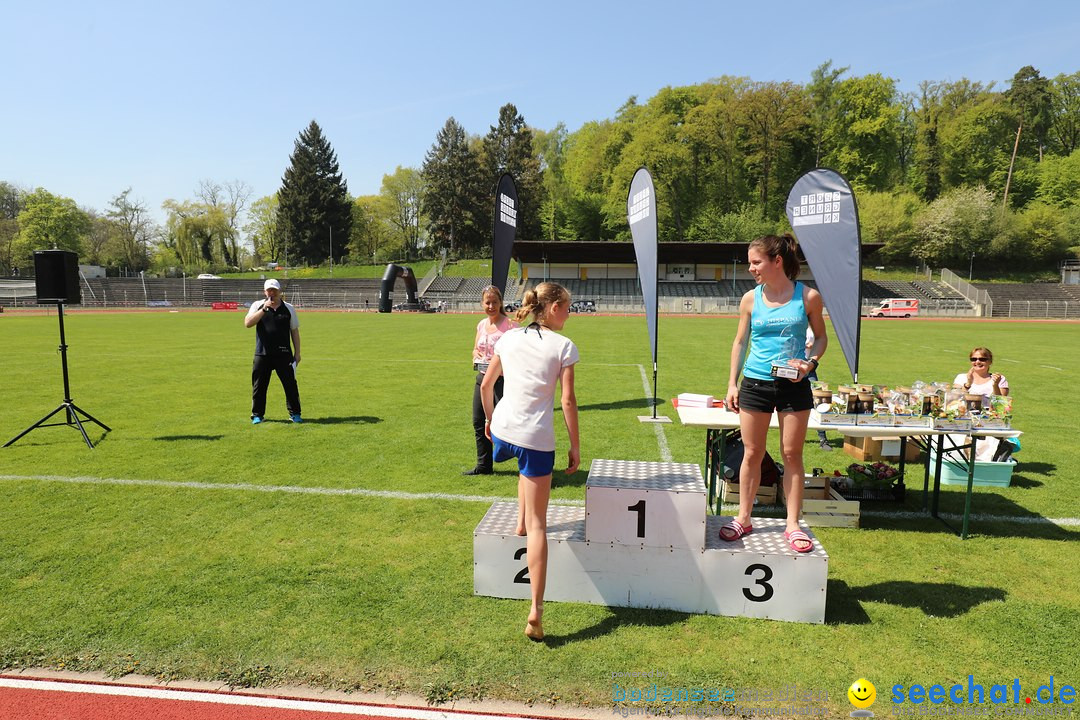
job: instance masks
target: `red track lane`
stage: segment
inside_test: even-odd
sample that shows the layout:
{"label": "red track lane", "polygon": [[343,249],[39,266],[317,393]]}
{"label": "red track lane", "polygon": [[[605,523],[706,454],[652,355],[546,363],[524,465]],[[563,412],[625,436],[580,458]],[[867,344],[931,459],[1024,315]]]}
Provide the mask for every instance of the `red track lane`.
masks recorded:
{"label": "red track lane", "polygon": [[292,698],[100,683],[96,682],[52,680],[0,675],[0,720],[359,720],[506,720],[523,717],[499,713],[480,713],[327,700]]}
{"label": "red track lane", "polygon": [[354,720],[379,717],[374,715],[345,714],[334,712],[309,711],[230,705],[206,702],[132,697],[4,688],[0,692],[0,720]]}

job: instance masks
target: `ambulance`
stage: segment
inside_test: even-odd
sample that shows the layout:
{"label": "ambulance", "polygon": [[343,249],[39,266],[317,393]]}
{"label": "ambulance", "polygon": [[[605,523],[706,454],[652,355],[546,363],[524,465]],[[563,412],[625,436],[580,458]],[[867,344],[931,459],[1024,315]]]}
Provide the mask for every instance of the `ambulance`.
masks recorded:
{"label": "ambulance", "polygon": [[869,313],[869,317],[901,317],[905,318],[919,315],[919,300],[910,298],[894,298],[881,301],[880,305]]}

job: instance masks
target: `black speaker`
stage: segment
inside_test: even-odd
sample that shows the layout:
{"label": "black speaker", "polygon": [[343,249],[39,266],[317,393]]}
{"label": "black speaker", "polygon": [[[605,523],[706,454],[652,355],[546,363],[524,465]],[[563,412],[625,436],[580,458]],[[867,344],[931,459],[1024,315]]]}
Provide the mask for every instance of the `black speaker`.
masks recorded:
{"label": "black speaker", "polygon": [[34,252],[36,299],[39,304],[50,303],[81,304],[81,295],[78,277],[78,256],[74,252],[62,250],[42,250]]}

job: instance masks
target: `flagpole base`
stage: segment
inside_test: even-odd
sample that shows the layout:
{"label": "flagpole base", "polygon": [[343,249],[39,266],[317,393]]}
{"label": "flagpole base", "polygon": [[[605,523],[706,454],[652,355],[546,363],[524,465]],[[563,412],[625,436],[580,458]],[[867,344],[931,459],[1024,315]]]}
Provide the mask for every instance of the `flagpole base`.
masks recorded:
{"label": "flagpole base", "polygon": [[664,416],[659,416],[655,417],[651,416],[637,416],[638,422],[647,423],[671,423],[673,422],[671,418]]}

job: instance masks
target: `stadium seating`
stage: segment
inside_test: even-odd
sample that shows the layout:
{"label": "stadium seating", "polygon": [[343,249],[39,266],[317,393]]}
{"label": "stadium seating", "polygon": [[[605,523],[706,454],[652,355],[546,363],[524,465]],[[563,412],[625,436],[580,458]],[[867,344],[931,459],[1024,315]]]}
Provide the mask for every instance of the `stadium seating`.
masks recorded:
{"label": "stadium seating", "polygon": [[974,287],[987,292],[993,304],[992,317],[1020,317],[1075,318],[1080,317],[1080,287],[1055,283],[1027,283],[1023,284],[1003,283],[973,283]]}

